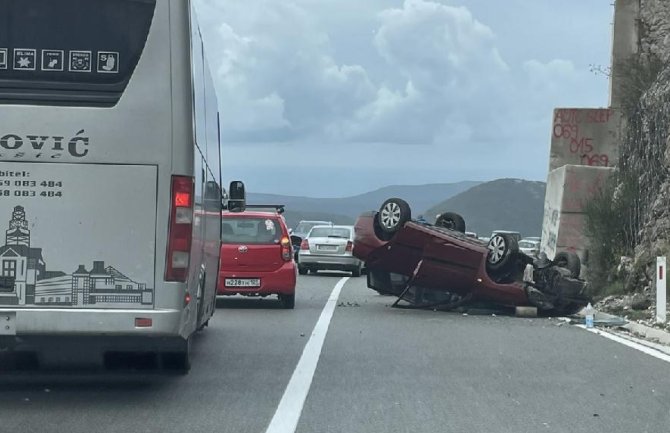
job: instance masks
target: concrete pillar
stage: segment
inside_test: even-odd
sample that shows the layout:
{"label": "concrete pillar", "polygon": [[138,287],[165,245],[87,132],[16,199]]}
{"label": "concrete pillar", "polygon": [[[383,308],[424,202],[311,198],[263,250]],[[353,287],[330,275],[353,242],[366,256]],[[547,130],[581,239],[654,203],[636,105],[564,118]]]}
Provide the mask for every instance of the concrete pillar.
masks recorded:
{"label": "concrete pillar", "polygon": [[640,0],[615,0],[614,20],[612,34],[612,46],[609,103],[610,107],[619,108],[620,103],[618,91],[621,87],[620,83],[621,77],[620,71],[621,63],[639,51],[639,30]]}

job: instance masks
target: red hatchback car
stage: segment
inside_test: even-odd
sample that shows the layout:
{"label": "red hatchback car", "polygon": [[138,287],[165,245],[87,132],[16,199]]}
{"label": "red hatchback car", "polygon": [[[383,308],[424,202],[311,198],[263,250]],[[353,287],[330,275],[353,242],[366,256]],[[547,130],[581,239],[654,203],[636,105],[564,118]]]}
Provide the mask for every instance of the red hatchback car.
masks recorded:
{"label": "red hatchback car", "polygon": [[289,233],[285,220],[281,214],[281,209],[279,206],[275,212],[262,211],[222,212],[222,236],[220,252],[220,263],[217,294],[224,296],[240,295],[264,297],[277,294],[285,309],[293,309],[295,304],[295,291],[297,276],[297,267],[294,261],[294,256]]}

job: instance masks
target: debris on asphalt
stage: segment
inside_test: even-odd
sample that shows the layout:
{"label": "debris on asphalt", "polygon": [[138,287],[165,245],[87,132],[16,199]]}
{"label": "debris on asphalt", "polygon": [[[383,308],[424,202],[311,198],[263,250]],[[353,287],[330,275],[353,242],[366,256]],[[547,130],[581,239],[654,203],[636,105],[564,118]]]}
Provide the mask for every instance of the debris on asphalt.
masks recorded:
{"label": "debris on asphalt", "polygon": [[359,306],[361,305],[356,302],[350,303],[352,302],[343,302],[345,301],[341,302],[336,306],[341,307],[361,307]]}
{"label": "debris on asphalt", "polygon": [[301,333],[300,336],[303,337],[305,336],[305,333]]}
{"label": "debris on asphalt", "polygon": [[515,308],[515,315],[518,317],[537,317],[537,308],[535,307],[523,306],[519,306]]}

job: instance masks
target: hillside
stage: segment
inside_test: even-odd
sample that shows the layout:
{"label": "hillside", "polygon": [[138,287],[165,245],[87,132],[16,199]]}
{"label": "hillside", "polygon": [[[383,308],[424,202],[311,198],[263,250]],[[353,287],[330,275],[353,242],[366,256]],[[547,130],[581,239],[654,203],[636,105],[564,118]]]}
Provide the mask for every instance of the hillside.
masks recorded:
{"label": "hillside", "polygon": [[487,236],[495,229],[519,231],[524,236],[540,236],[541,232],[546,184],[542,182],[513,179],[500,179],[494,181],[483,183],[437,204],[425,212],[427,219],[432,222],[438,213],[449,211],[461,214],[465,218],[467,230],[476,232],[481,236]]}
{"label": "hillside", "polygon": [[[291,219],[334,219],[341,220],[348,217],[352,223],[362,212],[370,210],[377,210],[384,200],[391,197],[399,197],[408,201],[413,209],[419,210],[428,208],[440,200],[446,199],[467,190],[481,182],[466,181],[457,183],[399,186],[389,186],[366,193],[350,197],[340,198],[317,198],[269,194],[248,192],[248,202],[258,204],[286,204],[286,215],[291,215]],[[318,213],[322,217],[313,217]]]}

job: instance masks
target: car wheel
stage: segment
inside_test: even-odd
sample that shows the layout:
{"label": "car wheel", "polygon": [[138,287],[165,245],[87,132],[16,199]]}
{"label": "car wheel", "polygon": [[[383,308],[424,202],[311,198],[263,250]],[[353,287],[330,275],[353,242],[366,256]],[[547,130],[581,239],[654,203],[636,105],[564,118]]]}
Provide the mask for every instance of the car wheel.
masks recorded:
{"label": "car wheel", "polygon": [[407,222],[411,220],[411,210],[409,204],[404,200],[397,198],[392,198],[385,201],[382,205],[377,215],[378,222],[381,229],[384,233],[392,234],[396,232]]}
{"label": "car wheel", "polygon": [[505,269],[513,263],[517,256],[519,251],[518,244],[515,238],[503,233],[497,233],[489,241],[488,245],[487,264],[487,268],[492,271],[500,271]]}
{"label": "car wheel", "polygon": [[449,212],[445,212],[438,217],[435,223],[436,226],[445,228],[463,233],[465,233],[466,229],[465,221],[462,216],[456,213]]}
{"label": "car wheel", "polygon": [[318,269],[314,268],[309,268],[308,271],[310,274],[316,274],[318,271]]}
{"label": "car wheel", "polygon": [[571,278],[578,278],[581,272],[581,263],[580,259],[578,255],[572,252],[565,251],[557,253],[553,261],[556,266],[567,269],[571,272]]}
{"label": "car wheel", "polygon": [[295,305],[295,294],[290,294],[292,295],[279,295],[279,299],[284,309],[294,309]]}
{"label": "car wheel", "polygon": [[303,267],[298,267],[298,271],[299,275],[306,275],[308,273],[308,269]]}
{"label": "car wheel", "polygon": [[360,277],[361,275],[361,266],[357,266],[359,267],[353,269],[351,273],[352,273],[352,277]]}

